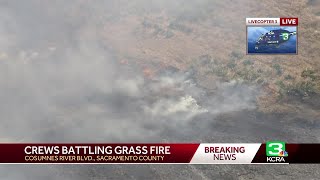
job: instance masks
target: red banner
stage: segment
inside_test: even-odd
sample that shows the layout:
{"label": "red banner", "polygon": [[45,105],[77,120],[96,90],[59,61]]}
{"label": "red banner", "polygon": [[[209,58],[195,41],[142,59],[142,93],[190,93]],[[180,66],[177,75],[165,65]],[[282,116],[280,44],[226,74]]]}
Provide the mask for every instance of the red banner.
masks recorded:
{"label": "red banner", "polygon": [[0,144],[0,163],[189,163],[200,144]]}
{"label": "red banner", "polygon": [[280,18],[280,26],[298,26],[298,18],[294,18],[290,17],[291,18],[287,17],[289,18]]}

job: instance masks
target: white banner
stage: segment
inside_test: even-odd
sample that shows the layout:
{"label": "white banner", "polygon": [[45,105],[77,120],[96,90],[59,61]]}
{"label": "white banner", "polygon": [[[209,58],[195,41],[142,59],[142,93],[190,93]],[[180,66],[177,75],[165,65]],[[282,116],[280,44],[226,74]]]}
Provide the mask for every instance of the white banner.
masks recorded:
{"label": "white banner", "polygon": [[246,25],[248,26],[252,25],[251,26],[255,25],[253,26],[266,26],[266,25],[270,26],[274,25],[279,26],[280,24],[280,18],[246,18]]}
{"label": "white banner", "polygon": [[198,148],[191,161],[189,162],[192,164],[217,164],[221,163],[222,164],[250,164],[253,159],[258,151],[260,146],[261,146],[261,143],[252,143],[230,144],[220,144],[202,143]]}

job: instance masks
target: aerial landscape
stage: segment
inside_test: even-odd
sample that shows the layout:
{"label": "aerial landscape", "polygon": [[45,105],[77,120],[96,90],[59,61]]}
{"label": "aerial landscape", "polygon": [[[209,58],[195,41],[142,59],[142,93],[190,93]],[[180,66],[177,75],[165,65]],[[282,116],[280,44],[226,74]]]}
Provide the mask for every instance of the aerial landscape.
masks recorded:
{"label": "aerial landscape", "polygon": [[[260,143],[270,140],[281,140],[293,143],[320,143],[320,0],[277,1],[225,0],[179,0],[175,1],[165,0],[111,0],[99,1],[77,0],[73,1],[53,0],[30,0],[26,1],[4,0],[0,2],[0,113],[1,117],[0,138],[3,143],[39,142],[53,143],[60,142],[117,142],[121,143],[156,142]],[[16,180],[21,179],[98,179],[268,179],[317,179],[320,175],[320,165],[206,165],[116,165],[0,165],[0,179]],[[248,17],[299,17],[297,55],[246,55],[246,25],[244,20]]]}

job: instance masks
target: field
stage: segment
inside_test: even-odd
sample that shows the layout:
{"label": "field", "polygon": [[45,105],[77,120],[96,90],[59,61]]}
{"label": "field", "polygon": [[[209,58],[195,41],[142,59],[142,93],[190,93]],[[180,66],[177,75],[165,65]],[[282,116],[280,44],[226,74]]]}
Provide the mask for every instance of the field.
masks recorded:
{"label": "field", "polygon": [[[0,2],[0,110],[1,118],[0,137],[3,142],[188,142],[236,143],[263,142],[269,140],[280,140],[297,143],[320,143],[320,125],[320,2],[316,0],[251,1],[247,0],[152,1],[146,0],[90,1],[86,0],[68,1],[31,0],[26,2],[10,1]],[[68,166],[49,166],[2,166],[0,170],[0,179],[163,179],[264,179],[268,178],[283,179],[313,179],[319,177],[319,165],[255,166],[162,165]],[[298,38],[298,55],[246,55],[246,36],[245,17],[290,17],[299,17]],[[18,172],[10,175],[11,171]]]}

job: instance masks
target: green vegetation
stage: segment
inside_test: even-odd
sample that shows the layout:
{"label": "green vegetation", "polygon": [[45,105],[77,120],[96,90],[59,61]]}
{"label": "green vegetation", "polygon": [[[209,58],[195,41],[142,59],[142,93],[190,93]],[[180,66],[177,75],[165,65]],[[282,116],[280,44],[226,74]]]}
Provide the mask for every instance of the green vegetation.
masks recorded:
{"label": "green vegetation", "polygon": [[182,24],[178,23],[170,23],[170,25],[168,27],[173,30],[177,30],[183,32],[187,34],[190,34],[192,31],[192,29]]}
{"label": "green vegetation", "polygon": [[293,80],[295,78],[293,77],[292,76],[288,74],[289,75],[287,75],[283,78],[286,80]]}
{"label": "green vegetation", "polygon": [[290,85],[286,86],[287,95],[294,96],[298,96],[300,97],[312,95],[318,93],[315,83],[313,83],[309,81],[302,81],[304,82],[299,82],[292,84],[288,84]]}
{"label": "green vegetation", "polygon": [[165,37],[168,38],[170,38],[174,36],[174,33],[171,31],[166,31]]}
{"label": "green vegetation", "polygon": [[286,86],[285,85],[283,81],[280,80],[276,82],[276,86],[277,84],[281,89],[285,89]]}
{"label": "green vegetation", "polygon": [[142,23],[143,27],[146,28],[151,28],[153,25],[151,22],[145,19],[144,19]]}
{"label": "green vegetation", "polygon": [[313,81],[316,80],[316,76],[315,71],[314,71],[310,69],[306,69],[302,71],[301,76],[301,77],[305,78],[309,78]]}
{"label": "green vegetation", "polygon": [[[224,78],[227,81],[234,79],[239,80],[243,80],[244,82],[251,83],[264,84],[265,82],[274,83],[267,80],[269,79],[264,77],[274,76],[274,70],[276,73],[276,75],[280,76],[284,73],[281,65],[276,63],[272,65],[272,70],[264,69],[260,68],[255,70],[252,65],[254,61],[252,60],[245,60],[240,64],[236,62],[236,58],[233,58],[226,63],[220,63],[207,54],[201,56],[195,60],[198,67],[204,68],[203,72],[215,75],[215,76]],[[320,93],[320,85],[315,71],[313,70],[307,69],[301,72],[301,76],[303,79],[296,78],[292,75],[286,74],[279,80],[275,82],[279,93],[279,98],[288,97],[288,96],[300,98]],[[233,57],[242,57],[241,53],[234,51],[231,53]]]}
{"label": "green vegetation", "polygon": [[201,65],[209,66],[213,64],[217,64],[216,63],[212,57],[210,55],[206,54],[207,55],[201,55],[198,60],[199,61]]}
{"label": "green vegetation", "polygon": [[231,54],[231,58],[236,59],[240,59],[244,57],[243,53],[242,53],[238,51],[232,51]]}
{"label": "green vegetation", "polygon": [[[206,54],[199,57],[195,60],[195,64],[193,65],[203,68],[203,72],[205,72],[205,74],[210,73],[218,77],[223,77],[227,81],[234,79],[239,79],[248,82],[255,82],[260,84],[266,81],[261,77],[263,71],[261,70],[257,72],[256,70],[252,68],[246,66],[253,64],[253,60],[247,60],[243,61],[244,66],[237,66],[236,59],[232,59],[228,62],[226,64],[222,63],[219,63],[213,59],[210,55]],[[233,56],[239,57],[242,55],[234,51]]]}
{"label": "green vegetation", "polygon": [[276,84],[279,88],[279,93],[281,98],[282,97],[285,95],[299,97],[301,98],[307,96],[313,95],[319,93],[319,91],[316,86],[316,83],[315,83],[308,81],[303,81],[286,84],[282,81],[277,81]]}
{"label": "green vegetation", "polygon": [[237,71],[236,72],[236,73],[235,77],[238,78],[242,79],[249,82],[252,82],[258,79],[259,78],[259,74],[252,69],[246,68],[242,68],[244,69],[241,69]]}
{"label": "green vegetation", "polygon": [[245,60],[244,62],[243,60],[243,65],[248,66],[248,65],[252,65],[254,63],[250,60]]}
{"label": "green vegetation", "polygon": [[280,80],[276,82],[276,84],[279,88],[279,97],[280,99],[284,97],[287,93],[286,86],[283,81]]}
{"label": "green vegetation", "polygon": [[[301,77],[305,78],[304,79],[304,80],[297,81],[296,82],[294,77],[288,74],[283,78],[288,82],[278,81],[276,83],[277,87],[278,85],[280,97],[289,96],[298,97],[302,98],[303,97],[315,95],[320,93],[319,82],[316,82],[317,77],[315,71],[313,70],[307,69],[303,71],[302,70]],[[276,65],[272,66],[277,70],[281,69],[280,66],[274,66]]]}
{"label": "green vegetation", "polygon": [[227,65],[228,68],[233,69],[237,66],[236,65],[235,60],[231,60]]}
{"label": "green vegetation", "polygon": [[258,78],[256,82],[258,83],[256,84],[262,84],[266,81],[264,79],[260,77],[261,78]]}
{"label": "green vegetation", "polygon": [[278,64],[274,64],[273,67],[276,71],[277,76],[278,75],[282,75],[283,72],[281,66]]}
{"label": "green vegetation", "polygon": [[213,73],[219,77],[226,77],[227,73],[228,73],[228,69],[224,67],[216,66],[212,71]]}
{"label": "green vegetation", "polygon": [[158,25],[156,23],[153,27],[154,31],[153,34],[156,35],[160,35],[158,34],[163,35],[167,32]]}

